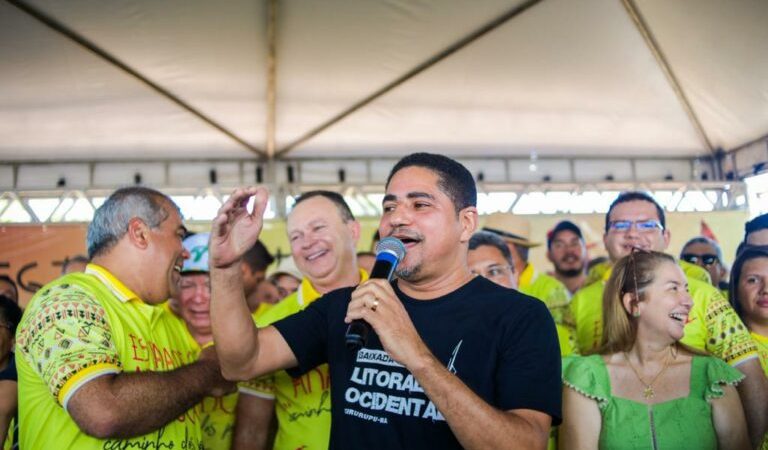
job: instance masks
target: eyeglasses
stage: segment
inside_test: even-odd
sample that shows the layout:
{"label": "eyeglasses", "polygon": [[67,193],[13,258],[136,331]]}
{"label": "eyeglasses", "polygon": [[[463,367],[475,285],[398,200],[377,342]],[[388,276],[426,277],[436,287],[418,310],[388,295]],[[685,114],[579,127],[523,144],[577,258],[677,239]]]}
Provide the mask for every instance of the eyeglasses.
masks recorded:
{"label": "eyeglasses", "polygon": [[629,231],[633,225],[638,232],[651,232],[657,230],[663,230],[664,228],[658,220],[650,219],[651,220],[635,221],[622,220],[609,222],[608,226],[610,230],[623,233]]}
{"label": "eyeglasses", "polygon": [[701,264],[708,266],[712,265],[718,261],[717,255],[713,254],[695,254],[687,253],[681,255],[681,259],[689,263],[698,265]]}
{"label": "eyeglasses", "polygon": [[501,265],[495,264],[485,268],[482,272],[478,272],[473,270],[472,273],[476,275],[480,275],[486,278],[493,278],[501,276],[508,276],[512,274],[513,270],[511,265]]}

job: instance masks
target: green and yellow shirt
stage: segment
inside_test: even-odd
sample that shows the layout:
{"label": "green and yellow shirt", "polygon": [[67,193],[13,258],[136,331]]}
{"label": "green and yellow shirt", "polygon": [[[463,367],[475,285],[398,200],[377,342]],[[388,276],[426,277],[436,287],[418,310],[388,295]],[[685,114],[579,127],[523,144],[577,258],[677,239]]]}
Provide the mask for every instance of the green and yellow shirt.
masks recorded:
{"label": "green and yellow shirt", "polygon": [[195,361],[196,354],[186,337],[179,332],[165,308],[147,304],[105,269],[90,263],[85,272],[66,275],[41,288],[29,303],[17,331],[16,339],[19,398],[20,447],[26,450],[130,448],[154,448],[201,449],[200,417],[193,408],[168,424],[146,435],[125,439],[119,438],[102,440],[86,435],[67,413],[67,403],[74,393],[86,383],[100,376],[125,372],[168,371]]}

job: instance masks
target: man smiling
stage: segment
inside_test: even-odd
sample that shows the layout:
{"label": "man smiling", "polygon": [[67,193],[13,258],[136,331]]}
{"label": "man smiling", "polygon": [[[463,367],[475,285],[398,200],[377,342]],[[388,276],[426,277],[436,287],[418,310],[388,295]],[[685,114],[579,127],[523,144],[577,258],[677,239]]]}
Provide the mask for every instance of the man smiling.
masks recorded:
{"label": "man smiling", "polygon": [[[768,399],[768,387],[757,357],[756,347],[743,323],[717,289],[707,283],[687,275],[690,295],[695,302],[688,318],[682,343],[694,348],[713,354],[742,371],[747,377],[738,387],[748,420],[752,442],[758,444],[765,430],[766,414],[765,404]],[[652,197],[642,192],[626,192],[619,195],[611,205],[606,215],[605,224],[604,244],[612,264],[636,250],[645,251],[651,250],[660,252],[667,249],[671,235],[666,225],[664,211]],[[570,306],[576,325],[577,338],[580,349],[586,352],[596,349],[601,345],[603,328],[602,310],[604,286],[611,273],[610,265],[605,265],[601,279],[577,291]]]}
{"label": "man smiling", "polygon": [[16,360],[19,374],[19,400],[20,448],[35,450],[51,449],[158,448],[198,448],[202,446],[198,418],[191,408],[207,395],[220,395],[234,386],[222,380],[213,348],[203,351],[197,363],[189,360],[191,347],[168,310],[157,306],[176,293],[183,261],[189,255],[182,245],[185,229],[177,206],[163,193],[140,187],[130,187],[115,191],[96,211],[87,233],[89,264],[85,272],[66,275],[43,287],[31,300],[17,332]]}
{"label": "man smiling", "polygon": [[[368,275],[357,267],[355,250],[361,228],[342,196],[334,192],[318,190],[305,193],[298,197],[287,219],[287,230],[293,259],[303,278],[297,290],[257,318],[257,326],[264,327],[305,309],[322,295],[336,289],[358,285]],[[276,413],[278,424],[273,450],[291,450],[299,448],[323,449],[328,447],[331,423],[329,374],[327,364],[322,364],[297,379],[282,370],[242,385],[238,407],[235,439],[236,449],[263,448],[268,442],[273,413]]]}
{"label": "man smiling", "polygon": [[[388,179],[379,229],[382,236],[393,236],[403,241],[407,251],[397,270],[397,281],[370,280],[356,288],[332,291],[303,311],[263,329],[254,329],[239,288],[235,266],[243,249],[259,236],[266,192],[255,189],[237,190],[215,218],[212,242],[214,304],[213,313],[214,332],[227,378],[240,379],[279,368],[290,368],[293,375],[307,372],[319,363],[329,362],[331,374],[332,418],[331,449],[471,448],[545,448],[550,424],[560,421],[560,361],[554,323],[543,303],[471,274],[467,265],[468,242],[477,225],[476,192],[472,175],[457,162],[439,155],[413,154],[396,163]],[[357,318],[367,321],[372,328],[367,344],[357,353],[345,348],[346,325]],[[242,205],[245,199],[255,194],[255,210],[249,214]]]}

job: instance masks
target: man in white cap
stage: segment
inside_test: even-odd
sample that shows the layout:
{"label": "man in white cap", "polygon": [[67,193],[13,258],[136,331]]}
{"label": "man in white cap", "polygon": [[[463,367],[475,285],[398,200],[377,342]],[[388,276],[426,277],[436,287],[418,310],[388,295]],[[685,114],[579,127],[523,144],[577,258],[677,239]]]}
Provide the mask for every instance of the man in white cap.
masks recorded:
{"label": "man in white cap", "polygon": [[[182,243],[190,257],[184,261],[179,286],[178,303],[179,313],[185,325],[192,347],[198,351],[207,346],[212,345],[213,339],[210,316],[210,305],[211,299],[208,250],[209,233],[202,233],[189,236]],[[220,397],[205,397],[197,407],[200,415],[199,419],[202,433],[202,442],[206,450],[222,450],[229,449],[231,445],[238,394],[236,392]]]}
{"label": "man in white cap", "polygon": [[484,231],[495,233],[504,239],[510,251],[518,278],[518,291],[543,301],[551,312],[556,323],[561,324],[572,325],[568,319],[568,304],[570,300],[570,295],[566,287],[558,280],[544,273],[538,272],[529,261],[529,250],[542,244],[530,241],[530,224],[526,219],[509,213],[494,213],[487,217],[485,221]]}

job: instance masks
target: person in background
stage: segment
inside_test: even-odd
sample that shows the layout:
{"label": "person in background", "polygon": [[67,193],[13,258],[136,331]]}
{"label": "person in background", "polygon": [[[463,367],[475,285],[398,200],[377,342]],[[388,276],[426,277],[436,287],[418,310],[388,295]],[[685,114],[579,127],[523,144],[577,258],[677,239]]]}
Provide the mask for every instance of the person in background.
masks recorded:
{"label": "person in background", "polygon": [[4,295],[0,295],[0,443],[5,443],[4,448],[18,449],[18,424],[17,409],[18,403],[17,380],[17,374],[13,350],[16,330],[22,316],[22,311],[16,302]]}
{"label": "person in background", "polygon": [[568,359],[564,363],[563,418],[559,439],[562,449],[637,449],[644,448],[675,449],[750,449],[743,409],[735,385],[744,378],[743,374],[717,358],[703,355],[680,344],[693,302],[688,290],[686,276],[670,255],[651,251],[635,251],[617,261],[606,286],[603,302],[605,329],[599,353],[590,356]]}
{"label": "person in background", "polygon": [[0,277],[0,295],[4,295],[13,301],[18,304],[18,299],[19,295],[17,286],[10,276],[3,274]]}
{"label": "person in background", "polygon": [[761,246],[768,245],[768,214],[762,214],[749,221],[745,225],[745,235],[743,243],[746,245]]}
{"label": "person in background", "polygon": [[234,389],[234,385],[222,378],[215,349],[205,349],[196,361],[188,358],[191,347],[189,341],[176,326],[176,318],[165,308],[158,306],[177,293],[183,262],[189,255],[181,243],[186,231],[178,208],[168,196],[143,186],[117,189],[96,211],[87,231],[88,255],[91,261],[84,272],[65,275],[41,288],[30,301],[17,331],[15,360],[18,372],[19,404],[19,445],[24,450],[82,450],[112,448],[197,448],[202,446],[200,424],[194,406],[207,396],[217,396]]}
{"label": "person in background", "polygon": [[510,251],[514,265],[515,272],[518,276],[518,291],[538,299],[545,303],[553,316],[556,323],[570,327],[573,325],[568,308],[570,294],[565,286],[558,280],[544,273],[539,273],[529,261],[529,250],[541,244],[530,241],[530,224],[526,219],[509,213],[494,213],[487,217],[485,224],[482,230],[495,233],[504,239]]}
{"label": "person in background", "polygon": [[357,258],[358,267],[366,270],[369,274],[372,269],[375,263],[376,258],[376,254],[373,252],[358,252],[356,256]]}
{"label": "person in background", "polygon": [[297,291],[301,283],[303,275],[296,266],[292,256],[289,255],[281,260],[278,265],[273,271],[269,273],[268,278],[276,287],[278,291],[278,297],[281,300]]}
{"label": "person in background", "polygon": [[554,277],[559,281],[573,294],[584,285],[586,278],[587,252],[586,245],[580,228],[571,221],[565,220],[556,224],[554,228],[547,234],[547,258],[554,266]]}
{"label": "person in background", "polygon": [[[688,288],[693,300],[693,306],[686,324],[682,343],[691,347],[718,357],[741,371],[747,377],[738,387],[748,422],[751,442],[755,445],[759,444],[768,423],[768,383],[757,358],[757,348],[741,320],[719,291],[709,283],[691,275],[689,270],[683,269],[688,279]],[[602,278],[577,292],[570,305],[576,323],[577,341],[582,352],[588,353],[598,348],[603,337],[603,295],[607,281],[612,273],[612,265],[635,250],[663,252],[667,249],[671,238],[670,230],[666,226],[664,211],[651,196],[644,192],[631,191],[620,194],[609,207],[605,220],[604,244],[611,261],[602,271]],[[708,281],[708,276],[702,268],[683,262],[678,262],[681,266],[686,265],[703,273]]]}
{"label": "person in background", "polygon": [[471,272],[476,275],[482,276],[502,286],[512,289],[517,289],[518,278],[515,272],[515,268],[510,251],[505,242],[498,234],[485,231],[480,231],[473,234],[469,242],[468,249],[468,265]]}
{"label": "person in background", "polygon": [[[213,343],[210,315],[211,292],[208,259],[208,250],[209,232],[187,236],[182,243],[191,257],[185,260],[181,272],[181,279],[179,285],[179,308],[184,330],[193,348],[192,358],[196,358],[203,348]],[[223,396],[210,396],[203,398],[196,408],[199,412],[203,449],[208,450],[227,450],[231,447],[238,393],[234,392]]]}
{"label": "person in background", "polygon": [[[512,289],[517,289],[517,278],[514,272],[514,266],[510,252],[505,242],[498,234],[485,231],[480,231],[473,234],[469,242],[468,264],[471,272],[476,275],[482,276],[502,286]],[[577,353],[575,346],[575,340],[571,331],[563,325],[556,324],[558,338],[561,356],[565,357]],[[549,449],[556,449],[557,427],[552,427],[550,434]]]}
{"label": "person in background", "polygon": [[733,264],[729,289],[729,298],[732,305],[743,321],[757,345],[761,365],[766,376],[768,376],[768,246],[745,246],[737,256]]}
{"label": "person in background", "polygon": [[88,257],[79,254],[72,257],[66,257],[62,264],[61,274],[64,275],[74,272],[84,272],[86,267],[89,262]]}
{"label": "person in background", "polygon": [[728,270],[723,259],[721,248],[718,243],[711,239],[703,236],[698,236],[689,240],[683,247],[680,253],[680,259],[688,263],[697,265],[705,269],[709,273],[711,284],[719,289],[727,298],[728,285],[727,276]]}
{"label": "person in background", "polygon": [[241,269],[244,288],[246,299],[255,292],[261,282],[265,280],[267,268],[274,262],[274,258],[261,241],[257,241],[249,251],[244,256],[241,265]]}
{"label": "person in background", "polygon": [[[367,279],[367,272],[358,268],[355,250],[360,234],[360,227],[343,197],[337,193],[319,190],[307,192],[298,197],[287,219],[286,227],[291,247],[291,257],[304,278],[297,290],[255,320],[261,329],[281,319],[298,313],[311,305],[324,294],[344,287],[355,286]],[[235,445],[235,449],[264,448],[268,445],[272,418],[276,413],[277,427],[273,448],[277,450],[293,450],[299,448],[328,449],[331,422],[328,365],[322,364],[303,376],[294,378],[282,370],[241,385],[241,396],[238,406]]]}

